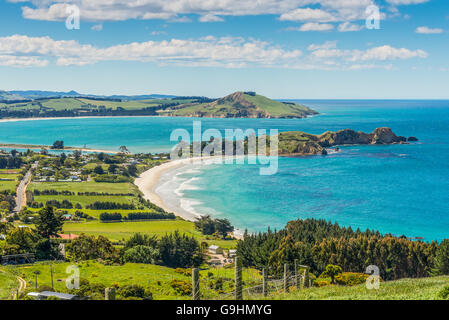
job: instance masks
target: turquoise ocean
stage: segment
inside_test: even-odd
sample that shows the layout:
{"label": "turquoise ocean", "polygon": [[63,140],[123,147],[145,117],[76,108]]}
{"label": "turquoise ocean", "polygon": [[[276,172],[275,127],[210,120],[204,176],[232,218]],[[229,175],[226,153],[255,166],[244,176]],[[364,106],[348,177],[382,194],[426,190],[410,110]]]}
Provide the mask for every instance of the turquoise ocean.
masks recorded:
{"label": "turquoise ocean", "polygon": [[364,229],[369,228],[396,235],[405,235],[409,237],[423,237],[427,241],[449,239],[449,101],[377,100],[297,100],[302,103],[320,112],[319,116],[303,119],[221,119],[155,118],[149,117],[69,119],[5,122],[0,123],[0,143],[52,144],[54,140],[64,140],[66,145],[117,150],[119,146],[124,145],[134,152],[147,152],[168,151],[172,145],[169,139],[171,131],[176,128],[183,128],[192,131],[192,120],[201,120],[203,129],[215,128],[220,130],[238,128],[297,130],[318,134],[328,130],[336,130],[348,128],[370,132],[380,126],[388,126],[398,135],[419,137],[419,142],[408,145],[342,147],[342,152],[325,156],[316,156],[292,158],[280,157],[278,173],[272,176],[261,176],[257,165],[228,165],[186,166],[164,175],[157,191],[170,201],[184,201],[178,205],[188,211],[227,218],[238,228],[254,232],[282,228],[288,221],[300,218],[322,218],[347,226]]}

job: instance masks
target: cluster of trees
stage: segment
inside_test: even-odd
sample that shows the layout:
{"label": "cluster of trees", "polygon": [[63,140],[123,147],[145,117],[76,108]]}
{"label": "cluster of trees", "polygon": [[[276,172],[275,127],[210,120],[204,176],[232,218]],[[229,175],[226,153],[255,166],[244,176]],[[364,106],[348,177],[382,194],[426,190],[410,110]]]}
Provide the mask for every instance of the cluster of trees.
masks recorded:
{"label": "cluster of trees", "polygon": [[61,201],[61,202],[57,200],[52,200],[46,201],[46,206],[51,206],[60,209],[71,209],[74,207],[72,203],[68,200],[65,199]]}
{"label": "cluster of trees", "polygon": [[120,250],[116,249],[110,241],[101,235],[97,237],[89,235],[82,234],[77,238],[73,240],[66,246],[68,257],[74,261],[101,259],[106,262],[117,263],[124,263],[128,262],[139,263],[159,264],[176,268],[183,268],[196,267],[202,264],[204,260],[198,241],[194,238],[175,231],[174,233],[165,235],[159,240],[154,236],[144,235],[137,233],[127,240],[124,245]]}
{"label": "cluster of trees", "polygon": [[195,221],[195,227],[205,235],[211,235],[215,234],[220,236],[224,238],[229,234],[227,233],[234,231],[234,228],[231,224],[228,219],[212,219],[209,214],[205,216],[202,216]]}
{"label": "cluster of trees", "polygon": [[11,169],[16,169],[20,168],[23,164],[23,161],[21,157],[16,155],[15,156],[11,155],[10,156],[4,157],[0,157],[0,169],[6,169],[4,168]]}
{"label": "cluster of trees", "polygon": [[77,195],[82,196],[134,196],[134,194],[132,193],[117,193],[99,192],[77,192]]}
{"label": "cluster of trees", "polygon": [[65,190],[59,191],[51,189],[49,190],[47,189],[43,190],[39,190],[35,189],[34,188],[33,193],[35,196],[46,195],[75,195],[75,193],[71,191]]}
{"label": "cluster of trees", "polygon": [[129,213],[127,217],[125,217],[125,220],[154,220],[171,219],[175,219],[176,217],[173,213],[161,212],[131,212],[133,213]]}
{"label": "cluster of trees", "polygon": [[55,141],[51,147],[51,149],[64,149],[64,141],[60,140],[56,140],[58,141]]}
{"label": "cluster of trees", "polygon": [[55,259],[59,257],[58,244],[58,233],[62,231],[63,221],[62,213],[55,211],[53,207],[46,207],[39,211],[33,222],[35,227],[34,228],[22,227],[15,228],[13,224],[2,222],[0,225],[0,233],[6,233],[6,240],[0,247],[0,255],[28,253],[34,253],[37,259]]}
{"label": "cluster of trees", "polygon": [[15,205],[15,200],[14,196],[5,192],[6,193],[0,193],[0,210],[6,210],[4,211],[10,212]]}
{"label": "cluster of trees", "polygon": [[251,235],[245,233],[244,240],[239,241],[237,248],[238,255],[242,258],[244,265],[260,267],[270,266],[275,270],[281,271],[284,263],[293,263],[296,258],[301,264],[310,266],[312,272],[319,274],[323,272],[328,264],[339,265],[345,272],[363,272],[368,265],[377,265],[380,269],[381,277],[386,280],[398,279],[405,277],[424,277],[435,271],[432,267],[439,246],[436,242],[428,243],[420,241],[411,241],[404,237],[394,237],[390,235],[382,235],[378,232],[369,230],[363,231],[340,227],[337,223],[333,224],[324,220],[307,219],[292,221],[287,224],[286,228],[278,232],[268,232]]}
{"label": "cluster of trees", "polygon": [[108,201],[104,202],[97,201],[93,203],[86,206],[86,209],[101,210],[107,210],[111,209],[122,210],[135,210],[136,206],[134,204],[120,203],[112,202]]}
{"label": "cluster of trees", "polygon": [[128,177],[119,175],[112,175],[102,174],[95,177],[94,176],[94,181],[96,182],[115,183],[124,183],[132,181]]}
{"label": "cluster of trees", "polygon": [[99,217],[101,222],[117,221],[121,221],[122,219],[122,215],[119,213],[112,213],[102,212]]}
{"label": "cluster of trees", "polygon": [[129,220],[127,221],[144,220],[157,220],[174,219],[176,218],[173,213],[145,212],[133,212],[128,214],[128,216],[122,217],[122,213],[109,213],[105,212],[100,214],[100,220],[103,222],[116,221]]}

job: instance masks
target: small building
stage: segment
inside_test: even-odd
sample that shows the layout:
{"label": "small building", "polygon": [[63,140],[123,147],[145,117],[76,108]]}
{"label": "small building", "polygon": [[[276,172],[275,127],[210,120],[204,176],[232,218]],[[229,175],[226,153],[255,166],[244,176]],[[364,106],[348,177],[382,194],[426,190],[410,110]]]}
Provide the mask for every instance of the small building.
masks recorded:
{"label": "small building", "polygon": [[214,254],[221,254],[223,253],[223,249],[218,246],[214,245],[211,245],[208,249],[209,253]]}
{"label": "small building", "polygon": [[28,293],[28,296],[32,297],[38,300],[45,300],[49,298],[50,297],[55,297],[61,300],[79,300],[79,297],[75,295],[64,293],[48,291],[44,291],[40,292],[32,292]]}
{"label": "small building", "polygon": [[230,249],[228,253],[228,256],[231,258],[235,257],[237,253],[237,250],[235,249]]}
{"label": "small building", "polygon": [[2,234],[0,234],[0,240],[6,240],[6,235]]}

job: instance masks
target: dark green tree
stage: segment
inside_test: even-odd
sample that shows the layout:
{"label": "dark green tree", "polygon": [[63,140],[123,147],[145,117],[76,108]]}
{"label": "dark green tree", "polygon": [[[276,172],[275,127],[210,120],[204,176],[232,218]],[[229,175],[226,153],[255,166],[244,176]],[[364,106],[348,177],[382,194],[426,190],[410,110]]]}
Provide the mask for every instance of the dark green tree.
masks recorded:
{"label": "dark green tree", "polygon": [[56,212],[52,206],[47,206],[40,211],[37,217],[35,220],[35,224],[37,232],[43,237],[48,239],[52,236],[58,237],[58,233],[62,231],[64,220],[61,213]]}

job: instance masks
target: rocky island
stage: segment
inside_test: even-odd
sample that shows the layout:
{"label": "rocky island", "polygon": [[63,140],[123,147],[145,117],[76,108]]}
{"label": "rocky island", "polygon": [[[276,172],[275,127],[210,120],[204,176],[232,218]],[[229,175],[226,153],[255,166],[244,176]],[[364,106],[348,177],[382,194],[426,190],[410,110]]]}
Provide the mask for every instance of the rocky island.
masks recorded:
{"label": "rocky island", "polygon": [[388,126],[375,129],[372,133],[366,133],[349,129],[340,130],[336,132],[328,131],[320,135],[315,135],[306,133],[299,131],[282,132],[278,134],[279,142],[279,155],[308,155],[327,154],[326,148],[347,145],[367,145],[405,144],[409,141],[418,141],[416,137],[407,138],[402,136],[397,136]]}

